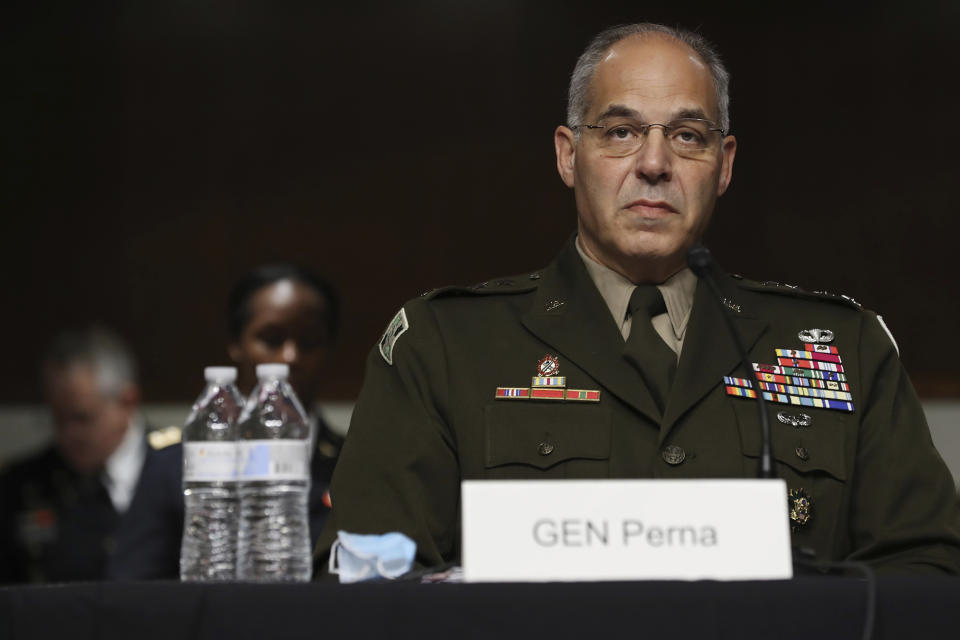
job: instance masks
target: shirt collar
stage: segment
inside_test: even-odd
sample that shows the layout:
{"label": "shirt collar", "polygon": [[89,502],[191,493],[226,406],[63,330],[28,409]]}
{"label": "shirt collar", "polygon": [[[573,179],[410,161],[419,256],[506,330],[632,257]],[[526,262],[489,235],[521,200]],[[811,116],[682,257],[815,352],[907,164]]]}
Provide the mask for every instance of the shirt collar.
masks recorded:
{"label": "shirt collar", "polygon": [[[588,255],[582,247],[578,235],[574,243],[592,281],[598,289],[617,325],[621,326],[627,315],[630,298],[636,285],[621,274],[601,264]],[[697,281],[696,275],[687,267],[657,286],[663,296],[672,329],[677,339],[683,339],[692,307]]]}
{"label": "shirt collar", "polygon": [[697,277],[689,268],[685,268],[669,278],[663,283],[657,286],[663,296],[667,311],[675,336],[679,339],[683,339],[690,315],[697,283]]}
{"label": "shirt collar", "polygon": [[588,273],[607,305],[619,328],[627,314],[630,298],[636,285],[621,274],[601,264],[588,255],[583,249],[578,235],[575,242],[576,248],[586,268]]}
{"label": "shirt collar", "polygon": [[146,454],[146,442],[144,437],[145,429],[142,417],[138,415],[131,420],[126,433],[120,444],[107,460],[104,466],[103,477],[104,483],[116,510],[121,513],[125,511],[132,500],[140,474]]}

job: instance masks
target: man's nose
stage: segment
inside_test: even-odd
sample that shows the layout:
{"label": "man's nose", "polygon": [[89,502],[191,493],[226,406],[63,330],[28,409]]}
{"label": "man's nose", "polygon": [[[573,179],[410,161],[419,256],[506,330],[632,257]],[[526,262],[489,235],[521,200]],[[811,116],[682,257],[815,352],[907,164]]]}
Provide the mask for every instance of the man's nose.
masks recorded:
{"label": "man's nose", "polygon": [[651,183],[670,180],[672,172],[673,153],[666,139],[664,131],[659,127],[650,127],[646,133],[645,139],[641,147],[637,152],[635,169],[637,177]]}

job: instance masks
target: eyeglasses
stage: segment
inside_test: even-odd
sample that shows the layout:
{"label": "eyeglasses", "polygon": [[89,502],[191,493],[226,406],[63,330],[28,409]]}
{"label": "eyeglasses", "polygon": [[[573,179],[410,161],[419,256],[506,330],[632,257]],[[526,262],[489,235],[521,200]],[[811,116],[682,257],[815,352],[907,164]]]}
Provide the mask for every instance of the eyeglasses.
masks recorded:
{"label": "eyeglasses", "polygon": [[[681,118],[665,124],[656,123],[642,124],[627,120],[615,121],[605,124],[592,124],[574,125],[572,129],[584,129],[595,135],[590,137],[605,154],[614,157],[623,157],[633,154],[641,148],[653,127],[661,128],[666,141],[673,152],[682,157],[699,157],[712,148],[718,140],[726,135],[725,131],[710,120],[694,118]],[[719,139],[715,134],[720,133]]]}

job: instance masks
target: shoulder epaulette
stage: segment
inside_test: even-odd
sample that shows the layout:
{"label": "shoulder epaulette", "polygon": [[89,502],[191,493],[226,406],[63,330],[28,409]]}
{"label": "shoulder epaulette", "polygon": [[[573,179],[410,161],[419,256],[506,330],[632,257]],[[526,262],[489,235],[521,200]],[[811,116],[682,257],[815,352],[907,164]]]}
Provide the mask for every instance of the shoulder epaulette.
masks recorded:
{"label": "shoulder epaulette", "polygon": [[838,303],[861,311],[863,306],[850,296],[838,294],[823,290],[808,291],[796,285],[786,284],[773,281],[765,281],[761,282],[747,279],[737,274],[730,274],[730,278],[734,280],[738,286],[747,290],[773,293],[800,298],[811,299]]}
{"label": "shoulder epaulette", "polygon": [[462,295],[478,295],[509,294],[527,292],[536,288],[540,277],[540,272],[533,272],[481,282],[470,286],[448,286],[430,290],[423,292],[420,297],[428,300],[442,297]]}
{"label": "shoulder epaulette", "polygon": [[151,447],[156,450],[160,450],[181,442],[181,428],[176,426],[168,426],[168,427],[151,431],[147,436],[148,441]]}

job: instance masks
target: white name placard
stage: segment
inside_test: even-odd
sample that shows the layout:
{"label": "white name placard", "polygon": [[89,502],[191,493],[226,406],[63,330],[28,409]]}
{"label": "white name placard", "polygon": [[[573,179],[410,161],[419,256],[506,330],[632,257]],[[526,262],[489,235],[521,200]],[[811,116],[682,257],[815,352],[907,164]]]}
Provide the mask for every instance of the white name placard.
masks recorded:
{"label": "white name placard", "polygon": [[792,569],[786,486],[783,480],[722,479],[718,480],[592,480],[466,481],[462,482],[462,558],[465,581],[583,581],[648,579],[655,580],[747,580],[792,578]]}

